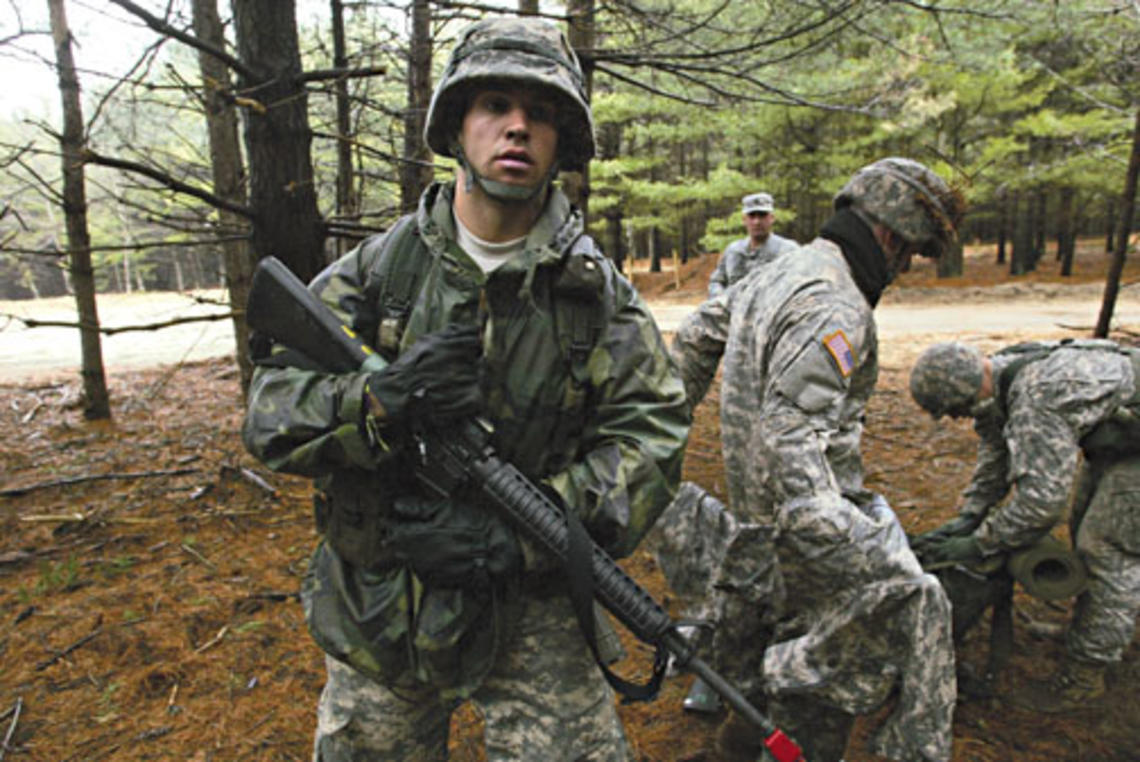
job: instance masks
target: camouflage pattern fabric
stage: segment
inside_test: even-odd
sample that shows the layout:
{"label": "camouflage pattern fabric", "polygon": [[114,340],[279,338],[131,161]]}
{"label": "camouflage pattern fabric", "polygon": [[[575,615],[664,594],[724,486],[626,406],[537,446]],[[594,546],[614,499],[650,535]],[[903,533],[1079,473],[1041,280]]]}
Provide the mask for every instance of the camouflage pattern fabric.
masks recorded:
{"label": "camouflage pattern fabric", "polygon": [[595,147],[593,120],[585,90],[585,82],[578,58],[564,35],[556,25],[541,19],[496,17],[475,23],[463,30],[433,94],[425,124],[425,140],[434,152],[444,156],[453,156],[452,140],[458,132],[458,120],[465,112],[462,103],[464,92],[474,82],[494,80],[511,80],[520,85],[537,87],[561,97],[558,156],[562,170],[580,171],[594,155]]}
{"label": "camouflage pattern fabric", "polygon": [[771,232],[766,241],[756,248],[751,247],[749,238],[740,239],[728,244],[709,280],[708,297],[716,297],[728,288],[745,277],[750,272],[774,260],[782,254],[800,248],[795,241],[778,235]]}
{"label": "camouflage pattern fabric", "polygon": [[699,605],[710,597],[715,576],[723,561],[725,551],[738,530],[738,523],[720,501],[693,482],[683,482],[673,501],[660,517],[654,528],[646,538],[645,545],[653,550],[663,574],[671,590],[685,601]]}
{"label": "camouflage pattern fabric", "polygon": [[859,169],[841,189],[835,199],[836,209],[849,204],[861,214],[891,229],[911,243],[920,245],[924,256],[938,257],[957,237],[956,231],[965,211],[964,201],[940,176],[919,162],[899,157],[888,157]]}
{"label": "camouflage pattern fabric", "polygon": [[[792,695],[811,697],[832,708],[856,714],[874,711],[898,686],[899,702],[871,742],[876,752],[895,759],[948,760],[950,755],[951,723],[956,696],[949,604],[936,578],[923,573],[891,509],[864,488],[860,441],[864,407],[877,379],[877,334],[870,306],[854,282],[839,246],[819,238],[774,268],[764,268],[701,307],[681,324],[673,344],[692,405],[702,398],[723,355],[721,422],[730,508],[738,521],[760,528],[739,550],[729,547],[719,578],[729,600],[745,595],[777,619],[770,647],[763,654],[762,683],[771,700]],[[757,661],[756,628],[762,626],[755,615],[741,623],[725,615],[717,630],[744,650],[718,654],[718,660]]]}
{"label": "camouflage pattern fabric", "polygon": [[[978,454],[972,481],[963,494],[960,512],[986,516],[973,535],[986,554],[1025,548],[1049,531],[1063,518],[1081,458],[1081,440],[1132,400],[1136,384],[1130,358],[1118,350],[1060,346],[1044,358],[1021,367],[1009,388],[1004,417],[992,400],[974,420],[979,439]],[[1140,605],[1140,465],[1135,455],[1119,459],[1091,460],[1083,472],[1072,522],[1077,551],[1089,570],[1089,587],[1079,598],[1068,638],[1069,651],[1087,661],[1118,662],[1131,639]],[[995,378],[1017,355],[999,352],[991,357]]]}
{"label": "camouflage pattern fabric", "polygon": [[[1133,394],[1133,375],[1128,357],[1118,352],[1060,347],[1047,357],[1021,368],[1009,389],[1005,417],[995,405],[989,405],[975,417],[975,430],[979,437],[978,455],[971,483],[963,493],[962,513],[987,515],[974,534],[983,552],[989,554],[1027,547],[1049,531],[1063,517],[1079,461],[1081,439],[1109,417]],[[998,353],[991,357],[995,379],[1016,355]],[[1015,492],[1007,504],[997,507],[1011,490]]]}
{"label": "camouflage pattern fabric", "polygon": [[[518,631],[512,644],[472,698],[485,720],[486,757],[490,762],[528,760],[623,762],[630,758],[613,697],[574,624],[568,599],[524,594]],[[447,760],[448,716],[459,705],[424,687],[389,689],[331,658],[327,660],[328,680],[320,698],[314,762],[347,762],[351,760]]]}
{"label": "camouflage pattern fabric", "polygon": [[1115,663],[1120,661],[1133,638],[1137,616],[1140,611],[1140,464],[1140,455],[1106,463],[1092,462],[1084,467],[1085,479],[1094,485],[1087,503],[1074,506],[1075,525],[1072,529],[1077,552],[1085,562],[1089,576],[1088,588],[1079,597],[1067,634],[1067,648],[1069,652],[1087,661]]}
{"label": "camouflage pattern fabric", "polygon": [[911,396],[918,404],[937,418],[944,414],[968,411],[977,398],[983,384],[983,354],[977,348],[958,342],[943,342],[928,347],[917,359],[910,375],[909,384]]}
{"label": "camouflage pattern fabric", "polygon": [[[594,261],[603,278],[597,298],[607,317],[577,383],[559,341],[554,300],[572,298],[559,292],[563,258],[593,242],[582,236],[582,221],[561,192],[553,190],[521,253],[487,275],[457,246],[451,208],[453,186],[437,184],[426,190],[415,218],[420,242],[426,247],[422,284],[403,331],[391,344],[375,334],[365,339],[395,353],[421,336],[450,324],[483,321],[486,416],[495,427],[494,444],[500,455],[533,479],[556,491],[567,505],[579,511],[590,534],[615,558],[628,556],[671,500],[679,478],[690,418],[675,365],[644,302],[631,285],[598,254]],[[417,495],[424,489],[410,482],[404,460],[409,442],[399,429],[364,427],[361,399],[366,373],[328,374],[295,368],[262,366],[255,373],[242,437],[248,449],[274,470],[318,477],[332,499],[330,516],[353,530],[354,557],[367,558],[370,532],[402,495]],[[398,613],[421,604],[402,650],[404,660],[382,671],[394,680],[410,671],[423,688],[440,689],[422,670],[425,639],[432,641],[434,663],[489,664],[491,670],[512,652],[508,638],[464,638],[469,631],[490,625],[445,591],[437,591],[430,606],[418,580],[413,580],[411,599],[390,607]],[[382,246],[365,243],[319,274],[310,288],[349,325],[364,306],[365,278]],[[551,562],[524,542],[528,578],[554,577]],[[483,677],[476,673],[446,686],[449,696],[471,695]],[[541,673],[518,673],[518,681],[541,685],[555,677]],[[376,579],[346,567],[324,579]],[[581,641],[574,617],[568,611],[561,626]],[[490,652],[464,652],[467,642],[489,644]],[[370,643],[341,643],[344,652],[368,650]],[[337,513],[342,502],[353,510]],[[384,577],[377,584],[399,584]],[[383,593],[367,599],[388,600]]]}

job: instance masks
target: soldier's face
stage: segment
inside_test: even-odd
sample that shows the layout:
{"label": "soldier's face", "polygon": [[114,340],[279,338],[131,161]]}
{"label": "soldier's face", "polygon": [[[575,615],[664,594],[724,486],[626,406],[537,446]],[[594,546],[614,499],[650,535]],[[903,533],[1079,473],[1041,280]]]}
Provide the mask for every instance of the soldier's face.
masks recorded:
{"label": "soldier's face", "polygon": [[885,258],[889,278],[888,282],[893,281],[898,274],[908,269],[913,256],[920,248],[910,243],[889,229],[885,229],[885,239],[883,243],[883,253]]}
{"label": "soldier's face", "polygon": [[477,91],[464,117],[460,134],[460,141],[468,160],[478,173],[488,179],[514,185],[531,186],[545,178],[556,160],[558,135],[555,119],[557,114],[555,101],[541,92],[521,88],[493,87]]}
{"label": "soldier's face", "polygon": [[754,240],[764,240],[770,233],[774,223],[774,214],[770,212],[750,212],[743,215],[744,223],[750,238]]}

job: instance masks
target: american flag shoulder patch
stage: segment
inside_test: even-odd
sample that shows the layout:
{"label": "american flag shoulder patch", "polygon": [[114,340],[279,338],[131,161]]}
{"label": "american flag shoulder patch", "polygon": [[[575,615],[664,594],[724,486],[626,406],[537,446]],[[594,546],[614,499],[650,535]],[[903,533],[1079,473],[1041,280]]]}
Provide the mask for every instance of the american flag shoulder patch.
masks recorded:
{"label": "american flag shoulder patch", "polygon": [[823,337],[823,343],[844,378],[848,377],[853,371],[855,363],[854,353],[848,340],[841,329]]}

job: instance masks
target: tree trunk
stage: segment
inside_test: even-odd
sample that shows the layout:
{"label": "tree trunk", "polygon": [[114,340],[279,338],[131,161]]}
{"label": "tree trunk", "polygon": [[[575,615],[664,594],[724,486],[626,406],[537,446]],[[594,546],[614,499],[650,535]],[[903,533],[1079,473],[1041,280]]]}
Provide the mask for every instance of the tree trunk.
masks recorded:
{"label": "tree trunk", "polygon": [[431,10],[429,0],[414,0],[412,7],[412,32],[409,51],[407,85],[407,106],[404,117],[404,143],[403,160],[400,165],[401,209],[404,214],[416,211],[420,197],[432,180],[431,153],[424,139],[424,129],[427,111],[430,104],[432,87],[431,78],[432,43],[431,34]]}
{"label": "tree trunk", "polygon": [[[583,71],[587,102],[591,98],[594,67],[593,52],[595,44],[595,15],[594,0],[568,0],[567,13],[570,19],[568,31],[568,41],[577,54]],[[579,172],[563,172],[561,178],[562,187],[571,202],[581,211],[584,222],[588,224],[589,178],[589,168],[588,164]]]}
{"label": "tree trunk", "polygon": [[63,197],[72,283],[74,288],[80,328],[82,367],[81,373],[84,391],[83,410],[85,418],[92,420],[110,419],[111,414],[101,349],[100,325],[97,311],[90,239],[87,224],[84,163],[85,138],[77,75],[71,47],[72,36],[69,29],[63,0],[48,0],[51,30],[55,51],[63,119],[61,138]]}
{"label": "tree trunk", "polygon": [[1137,109],[1130,158],[1120,205],[1121,210],[1116,231],[1116,245],[1106,280],[1106,284],[1100,313],[1093,337],[1107,338],[1109,329],[1126,257],[1137,191],[1138,174],[1140,176],[1140,109]]}
{"label": "tree trunk", "polygon": [[[347,78],[340,77],[334,83],[337,135],[336,197],[335,211],[337,219],[358,220],[358,205],[354,190],[354,170],[352,148],[352,128]],[[333,62],[334,68],[344,70],[348,68],[345,38],[342,0],[331,0],[331,14],[334,56]],[[347,252],[354,242],[338,236],[335,243],[337,257]]]}
{"label": "tree trunk", "polygon": [[963,247],[961,241],[957,240],[938,260],[937,265],[937,278],[960,277],[963,273]]}
{"label": "tree trunk", "polygon": [[539,4],[538,0],[518,0],[518,9],[521,15],[537,15],[539,11]]}
{"label": "tree trunk", "polygon": [[241,81],[241,95],[257,103],[248,109],[244,132],[249,168],[251,206],[254,210],[252,240],[256,259],[275,255],[303,280],[309,281],[326,265],[323,250],[324,231],[316,201],[310,151],[312,135],[308,122],[306,92],[299,79],[301,68],[293,0],[241,0],[232,4],[240,59],[253,74],[254,81]]}
{"label": "tree trunk", "polygon": [[1117,221],[1116,206],[1116,199],[1111,197],[1108,201],[1106,211],[1106,240],[1105,253],[1112,253],[1114,249],[1114,235]]}
{"label": "tree trunk", "polygon": [[[605,229],[603,233],[603,251],[615,264],[619,272],[625,272],[624,267],[625,252],[622,231],[622,205],[619,203],[610,208],[605,214]],[[612,159],[618,156],[621,146],[621,125],[615,122],[607,122],[598,128],[598,151],[601,159]]]}
{"label": "tree trunk", "polygon": [[1012,250],[1010,258],[1010,275],[1021,275],[1033,270],[1033,231],[1029,211],[1033,206],[1032,197],[1027,194],[1025,201],[1027,213],[1021,214],[1021,201],[1022,193],[1018,192],[1011,199],[1010,207],[1013,217],[1013,233]]}
{"label": "tree trunk", "polygon": [[998,196],[998,234],[996,258],[996,264],[1001,265],[1005,264],[1006,260],[1007,234],[1008,229],[1009,207],[1010,200],[1004,192]]}
{"label": "tree trunk", "polygon": [[1039,188],[1034,195],[1033,227],[1034,229],[1033,266],[1034,271],[1044,254],[1047,235],[1048,220],[1047,213],[1047,192],[1045,188]]}
{"label": "tree trunk", "polygon": [[1075,241],[1076,237],[1073,214],[1073,202],[1076,190],[1071,186],[1065,186],[1060,189],[1056,218],[1057,232],[1057,258],[1061,262],[1060,275],[1066,277],[1071,276],[1075,249]]}
{"label": "tree trunk", "polygon": [[[211,160],[213,192],[220,197],[241,205],[246,205],[246,199],[236,111],[225,96],[230,89],[230,74],[223,62],[203,51],[198,51],[199,67],[203,82],[203,95]],[[233,314],[232,323],[243,398],[248,390],[253,368],[248,349],[248,330],[244,314],[254,266],[247,241],[224,240],[221,244],[230,306]],[[218,14],[216,0],[193,0],[193,20],[195,35],[204,42],[218,49],[225,49],[224,31]],[[225,209],[219,209],[219,236],[226,239],[249,231],[249,225],[243,217]]]}

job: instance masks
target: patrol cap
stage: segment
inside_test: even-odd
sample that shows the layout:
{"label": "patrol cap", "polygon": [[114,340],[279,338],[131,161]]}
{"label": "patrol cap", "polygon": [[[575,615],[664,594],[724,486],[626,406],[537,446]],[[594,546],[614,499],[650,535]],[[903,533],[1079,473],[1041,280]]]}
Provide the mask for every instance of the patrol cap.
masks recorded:
{"label": "patrol cap", "polygon": [[457,138],[470,92],[495,81],[542,88],[558,98],[558,165],[565,170],[583,169],[595,152],[594,126],[585,91],[585,80],[577,57],[566,38],[556,26],[539,18],[527,17],[509,18],[503,17],[481,20],[462,31],[433,94],[426,117],[425,139],[432,151],[444,156],[454,156],[453,143]]}
{"label": "patrol cap", "polygon": [[931,345],[922,352],[912,369],[909,382],[911,395],[917,404],[928,412],[936,419],[946,414],[958,416],[968,415],[970,409],[977,400],[984,380],[984,354],[975,347],[959,342],[944,342]]}
{"label": "patrol cap", "polygon": [[923,256],[938,258],[955,240],[965,209],[964,199],[940,177],[923,164],[907,158],[891,157],[877,161],[858,170],[835,196],[835,209],[850,206],[891,230],[919,249]]}
{"label": "patrol cap", "polygon": [[742,210],[745,215],[755,212],[762,213],[770,213],[774,211],[774,203],[773,198],[770,194],[761,192],[744,196],[742,199]]}

